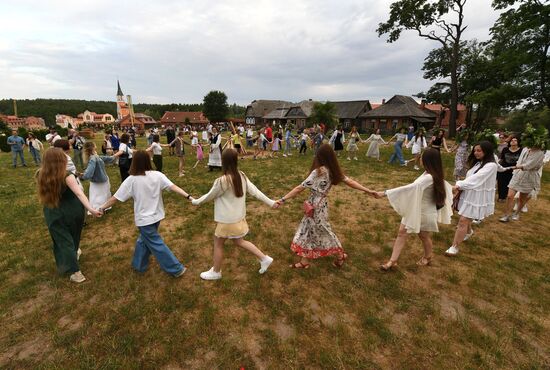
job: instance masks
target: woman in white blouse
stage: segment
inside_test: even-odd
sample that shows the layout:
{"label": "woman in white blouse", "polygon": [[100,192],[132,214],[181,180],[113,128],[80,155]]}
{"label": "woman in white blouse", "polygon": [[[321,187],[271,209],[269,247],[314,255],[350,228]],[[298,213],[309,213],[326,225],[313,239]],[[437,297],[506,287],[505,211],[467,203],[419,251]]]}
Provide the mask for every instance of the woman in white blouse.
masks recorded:
{"label": "woman in white blouse", "polygon": [[432,258],[432,246],[431,232],[439,232],[438,223],[450,224],[452,213],[452,188],[444,179],[444,173],[440,153],[436,149],[428,148],[422,155],[420,161],[426,171],[411,184],[374,194],[378,199],[386,195],[390,203],[397,213],[402,216],[398,234],[393,247],[393,251],[390,260],[379,267],[383,270],[387,271],[397,266],[397,261],[406,242],[408,234],[417,234],[424,246],[424,254],[416,264],[423,266],[430,265]]}
{"label": "woman in white blouse", "polygon": [[192,205],[199,205],[210,200],[214,200],[214,220],[218,223],[215,231],[213,259],[213,267],[209,270],[201,273],[200,277],[205,280],[217,280],[222,278],[221,269],[223,257],[223,245],[227,239],[231,239],[235,245],[242,247],[256,256],[260,263],[260,274],[265,273],[272,262],[272,258],[266,255],[252,243],[243,239],[249,230],[246,220],[246,194],[248,193],[273,208],[277,208],[279,203],[268,198],[248,179],[244,173],[238,170],[238,152],[233,149],[226,149],[222,154],[221,162],[224,175],[216,179],[210,191],[201,197],[192,201]]}
{"label": "woman in white blouse", "polygon": [[420,157],[423,149],[427,148],[427,143],[425,138],[423,129],[419,129],[407,145],[407,148],[410,148],[412,145],[412,151],[411,151],[414,156],[414,158],[406,162],[415,161],[414,169],[419,171]]}
{"label": "woman in white blouse", "polygon": [[470,238],[474,234],[471,225],[473,219],[482,220],[494,213],[494,203],[496,180],[496,176],[498,168],[493,151],[493,144],[487,141],[482,141],[474,146],[468,160],[469,169],[464,180],[457,181],[452,191],[459,197],[457,209],[460,216],[452,246],[444,253],[448,256],[456,256],[459,251],[459,246],[461,242]]}

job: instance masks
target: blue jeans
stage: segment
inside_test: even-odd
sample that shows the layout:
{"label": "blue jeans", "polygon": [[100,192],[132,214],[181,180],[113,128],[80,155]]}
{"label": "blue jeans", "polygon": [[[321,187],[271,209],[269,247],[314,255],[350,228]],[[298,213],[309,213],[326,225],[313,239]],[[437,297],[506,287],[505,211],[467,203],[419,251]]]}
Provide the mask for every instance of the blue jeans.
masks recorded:
{"label": "blue jeans", "polygon": [[388,163],[393,163],[396,159],[399,160],[400,164],[403,165],[405,164],[404,157],[403,159],[402,146],[403,142],[401,141],[397,141],[394,145],[394,153],[392,154]]}
{"label": "blue jeans", "polygon": [[22,164],[24,166],[26,166],[23,150],[13,151],[12,149],[12,161],[13,167],[16,167],[17,163],[17,156],[19,156]]}
{"label": "blue jeans", "polygon": [[37,150],[31,147],[30,152],[33,159],[35,163],[35,164],[40,165],[41,161],[41,155],[40,151]]}
{"label": "blue jeans", "polygon": [[133,268],[139,272],[146,272],[149,262],[149,258],[152,253],[155,256],[161,268],[170,275],[175,275],[182,271],[183,266],[164,242],[158,232],[160,221],[150,225],[138,227],[140,234],[136,242],[132,264]]}
{"label": "blue jeans", "polygon": [[284,154],[290,154],[291,152],[291,142],[290,138],[288,138],[285,140],[286,144],[284,151]]}

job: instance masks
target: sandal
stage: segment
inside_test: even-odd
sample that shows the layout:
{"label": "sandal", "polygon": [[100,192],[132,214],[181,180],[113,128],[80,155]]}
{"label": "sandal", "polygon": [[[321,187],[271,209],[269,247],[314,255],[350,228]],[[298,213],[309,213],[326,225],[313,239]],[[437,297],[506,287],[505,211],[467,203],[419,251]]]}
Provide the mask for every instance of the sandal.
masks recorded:
{"label": "sandal", "polygon": [[397,267],[397,261],[394,261],[390,259],[386,264],[382,264],[380,267],[381,270],[384,271],[388,271],[393,269]]}
{"label": "sandal", "polygon": [[415,263],[419,266],[426,266],[431,265],[432,257],[434,256],[430,256],[428,257],[422,256],[420,260]]}
{"label": "sandal", "polygon": [[341,268],[343,265],[345,261],[348,257],[349,256],[345,253],[339,255],[337,259],[333,262],[333,265],[338,268]]}
{"label": "sandal", "polygon": [[300,261],[294,264],[289,265],[290,268],[297,269],[309,269],[310,265],[311,264],[305,263],[305,264]]}

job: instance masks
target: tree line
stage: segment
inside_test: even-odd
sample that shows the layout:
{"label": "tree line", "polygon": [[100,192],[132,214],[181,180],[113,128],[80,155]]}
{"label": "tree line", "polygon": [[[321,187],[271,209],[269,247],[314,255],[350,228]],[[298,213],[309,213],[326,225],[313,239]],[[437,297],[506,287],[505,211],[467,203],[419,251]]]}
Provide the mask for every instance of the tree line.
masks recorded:
{"label": "tree line", "polygon": [[[22,117],[29,116],[33,116],[42,117],[45,121],[47,126],[55,126],[55,114],[65,114],[75,117],[86,110],[102,114],[107,112],[116,118],[116,101],[102,101],[67,99],[25,99],[23,100],[17,100],[17,107],[18,115]],[[158,121],[166,111],[203,111],[203,104],[183,104],[179,103],[165,104],[155,104],[139,103],[134,105],[134,111],[146,114]],[[227,108],[226,114],[228,117],[243,118],[246,108],[235,104],[226,104]],[[7,115],[14,115],[14,110],[13,101],[10,99],[2,99],[0,102],[0,113]]]}

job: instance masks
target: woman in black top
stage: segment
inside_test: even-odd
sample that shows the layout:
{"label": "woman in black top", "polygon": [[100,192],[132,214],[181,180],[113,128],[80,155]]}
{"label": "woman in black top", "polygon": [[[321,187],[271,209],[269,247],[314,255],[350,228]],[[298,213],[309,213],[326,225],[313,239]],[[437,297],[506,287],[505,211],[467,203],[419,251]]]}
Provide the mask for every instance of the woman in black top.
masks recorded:
{"label": "woman in black top", "polygon": [[[521,153],[521,150],[519,138],[514,136],[510,139],[508,147],[504,148],[501,153],[499,162],[502,167],[515,167]],[[508,185],[513,175],[513,171],[506,171],[497,173],[498,197],[499,202],[505,202],[508,192]]]}
{"label": "woman in black top", "polygon": [[443,129],[439,129],[432,137],[430,144],[430,148],[431,147],[439,151],[440,151],[441,147],[445,148],[446,151],[449,152],[445,138],[445,132]]}

